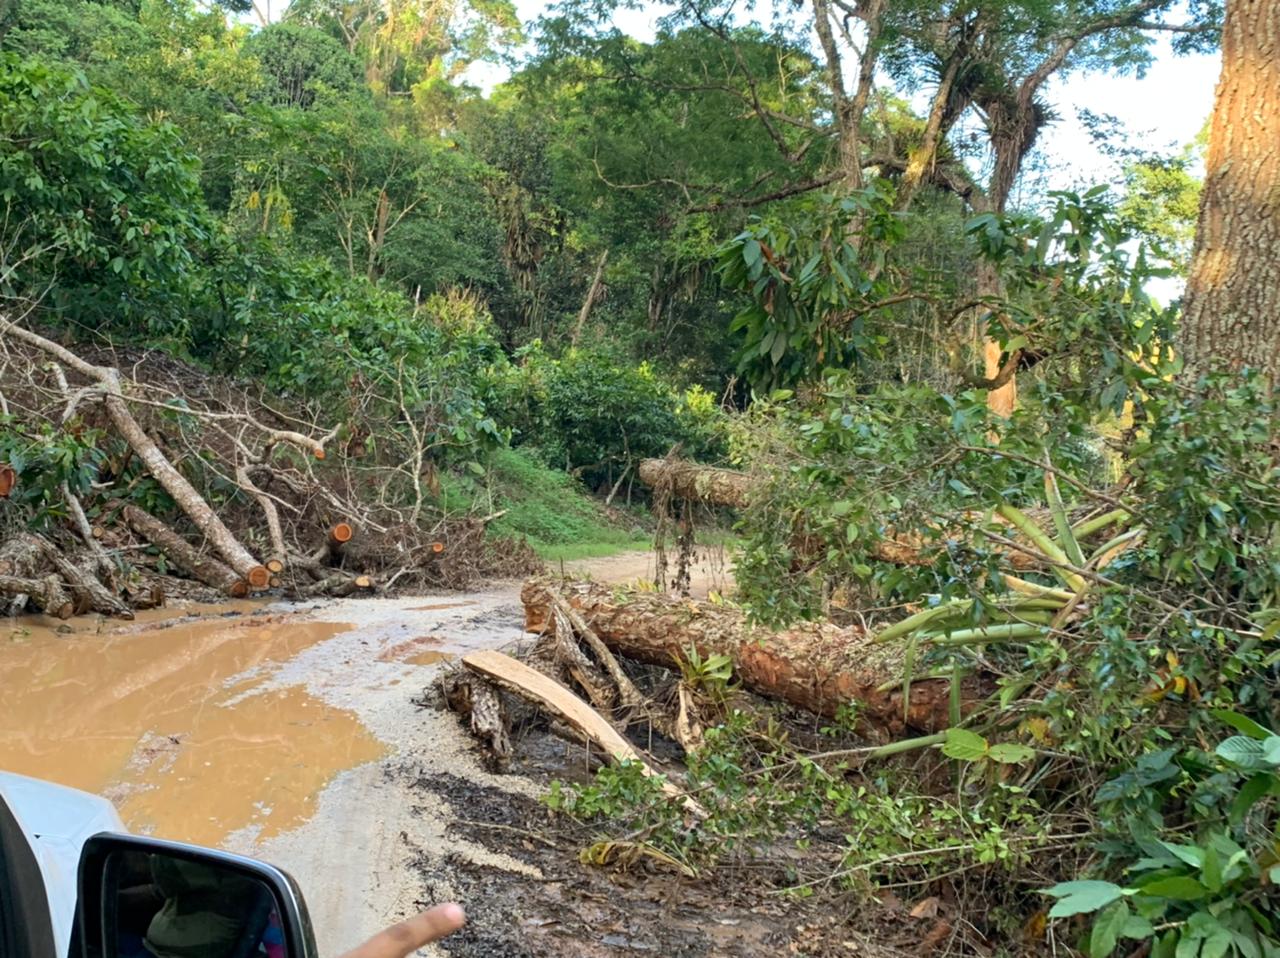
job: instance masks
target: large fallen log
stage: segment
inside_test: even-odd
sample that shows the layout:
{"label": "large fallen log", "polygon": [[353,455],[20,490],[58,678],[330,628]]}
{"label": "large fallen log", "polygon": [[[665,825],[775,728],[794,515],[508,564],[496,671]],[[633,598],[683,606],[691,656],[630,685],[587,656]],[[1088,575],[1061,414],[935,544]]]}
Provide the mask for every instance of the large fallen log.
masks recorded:
{"label": "large fallen log", "polygon": [[[562,596],[609,649],[628,658],[672,668],[694,648],[702,658],[717,653],[732,658],[736,676],[750,691],[831,717],[842,706],[857,703],[864,733],[886,739],[899,737],[909,729],[934,733],[950,726],[950,680],[925,678],[911,683],[904,709],[905,664],[901,644],[878,644],[858,628],[841,628],[828,623],[806,623],[777,633],[751,625],[741,611],[725,606],[645,592],[621,593],[615,587],[585,582],[564,582],[544,578],[527,581],[522,592],[528,631],[554,633],[556,596]],[[983,678],[971,677],[962,682],[961,709],[966,713],[993,689]]]}
{"label": "large fallen log", "polygon": [[[738,471],[667,459],[646,459],[641,461],[638,473],[644,483],[657,491],[667,490],[676,497],[692,501],[738,509],[746,508],[760,483],[755,477]],[[882,538],[870,544],[871,555],[880,560],[900,565],[930,565],[935,561],[929,550],[932,540],[917,532],[896,532],[890,528]],[[1012,568],[1023,570],[1038,568],[1044,564],[1030,551],[1005,548],[999,550]],[[811,545],[804,528],[796,528],[795,544],[801,553],[825,551],[825,546]]]}

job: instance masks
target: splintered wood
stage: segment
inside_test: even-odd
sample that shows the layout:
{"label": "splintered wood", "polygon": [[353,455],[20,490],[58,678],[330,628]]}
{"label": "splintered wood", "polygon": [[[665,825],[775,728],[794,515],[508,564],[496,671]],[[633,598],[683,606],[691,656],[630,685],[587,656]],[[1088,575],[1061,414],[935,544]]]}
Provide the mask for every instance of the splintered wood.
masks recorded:
{"label": "splintered wood", "polygon": [[[631,761],[639,763],[646,775],[657,775],[635,748],[595,710],[571,691],[548,676],[503,653],[493,650],[483,650],[463,656],[462,665],[492,682],[500,688],[523,698],[567,723],[617,761]],[[702,814],[701,808],[671,783],[665,782],[663,791],[675,798],[683,798],[687,809],[696,814]]]}

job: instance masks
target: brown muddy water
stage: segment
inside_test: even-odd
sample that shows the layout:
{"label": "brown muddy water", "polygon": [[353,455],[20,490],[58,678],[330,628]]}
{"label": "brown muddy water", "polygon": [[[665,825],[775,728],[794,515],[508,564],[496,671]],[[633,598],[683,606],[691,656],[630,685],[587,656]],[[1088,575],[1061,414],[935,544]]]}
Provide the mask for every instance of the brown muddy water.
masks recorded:
{"label": "brown muddy water", "polygon": [[235,830],[251,826],[264,838],[295,827],[312,815],[319,792],[337,773],[380,757],[385,749],[351,712],[325,704],[300,686],[262,688],[275,667],[351,627],[269,613],[256,602],[201,607],[197,615],[161,610],[127,624],[103,619],[74,620],[70,625],[39,617],[0,621],[0,768],[111,797],[130,831],[215,846]]}

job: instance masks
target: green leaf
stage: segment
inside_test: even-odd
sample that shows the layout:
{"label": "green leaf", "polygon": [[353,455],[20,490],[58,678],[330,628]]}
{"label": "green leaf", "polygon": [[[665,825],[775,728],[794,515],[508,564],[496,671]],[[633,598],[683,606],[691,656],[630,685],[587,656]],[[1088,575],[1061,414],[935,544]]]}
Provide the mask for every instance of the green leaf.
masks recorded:
{"label": "green leaf", "polygon": [[1183,862],[1197,868],[1202,868],[1204,860],[1204,850],[1196,846],[1160,841],[1160,845]]}
{"label": "green leaf", "polygon": [[1000,743],[989,747],[987,757],[994,761],[1004,764],[1019,764],[1030,760],[1036,756],[1036,750],[1026,745],[1015,743]]}
{"label": "green leaf", "polygon": [[1150,897],[1165,898],[1182,901],[1200,900],[1207,895],[1207,890],[1203,884],[1197,880],[1187,876],[1174,876],[1155,879],[1140,886],[1140,890],[1143,895]]}
{"label": "green leaf", "polygon": [[1217,756],[1227,762],[1241,768],[1250,770],[1265,768],[1267,764],[1264,755],[1264,748],[1263,743],[1257,740],[1243,736],[1232,736],[1221,743],[1214,752]]}
{"label": "green leaf", "polygon": [[1230,710],[1222,709],[1216,709],[1211,712],[1216,718],[1252,739],[1265,740],[1274,736],[1272,732],[1246,716]]}
{"label": "green leaf", "polygon": [[946,739],[940,750],[948,757],[964,761],[977,761],[986,758],[988,751],[988,742],[981,736],[965,729],[951,728],[946,730]]}
{"label": "green leaf", "polygon": [[1229,822],[1234,826],[1241,824],[1252,808],[1262,797],[1275,793],[1280,782],[1275,775],[1269,772],[1260,772],[1252,777],[1239,790],[1231,805],[1229,813]]}
{"label": "green leaf", "polygon": [[1203,882],[1210,893],[1217,893],[1223,888],[1223,871],[1220,857],[1214,846],[1210,845],[1204,849],[1201,876]]}
{"label": "green leaf", "polygon": [[1280,736],[1273,735],[1263,742],[1263,757],[1266,762],[1273,766],[1280,766]]}
{"label": "green leaf", "polygon": [[1121,937],[1133,940],[1144,940],[1150,938],[1154,933],[1154,927],[1148,919],[1139,915],[1129,915],[1121,931]]}
{"label": "green leaf", "polygon": [[1177,935],[1176,931],[1169,930],[1155,942],[1152,947],[1150,958],[1175,958],[1175,948],[1177,941]]}
{"label": "green leaf", "polygon": [[1045,890],[1045,894],[1055,897],[1059,899],[1049,912],[1049,918],[1060,918],[1080,914],[1095,912],[1120,899],[1124,894],[1124,889],[1114,883],[1096,880],[1078,880],[1061,883]]}
{"label": "green leaf", "polygon": [[1129,905],[1123,900],[1118,900],[1105,908],[1094,923],[1089,940],[1088,953],[1091,958],[1107,958],[1113,953],[1118,939],[1130,916]]}

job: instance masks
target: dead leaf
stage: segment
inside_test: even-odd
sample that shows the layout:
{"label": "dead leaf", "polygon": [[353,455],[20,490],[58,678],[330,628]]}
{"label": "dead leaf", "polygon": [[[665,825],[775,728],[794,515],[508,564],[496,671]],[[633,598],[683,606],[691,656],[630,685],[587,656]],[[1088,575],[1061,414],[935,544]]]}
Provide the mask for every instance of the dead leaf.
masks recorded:
{"label": "dead leaf", "polygon": [[940,900],[937,896],[932,896],[923,900],[913,907],[909,915],[914,918],[933,918],[938,915]]}

